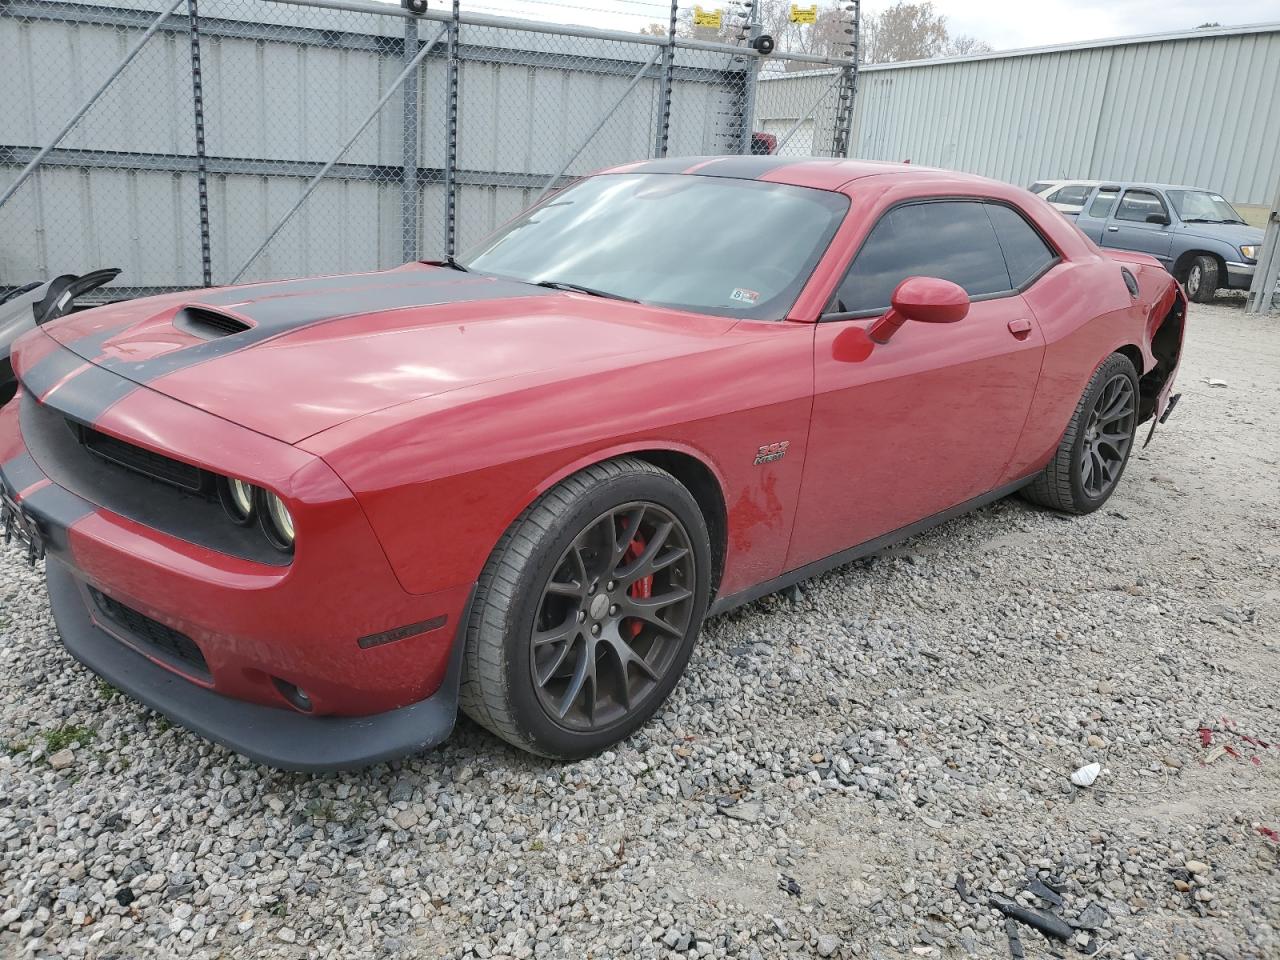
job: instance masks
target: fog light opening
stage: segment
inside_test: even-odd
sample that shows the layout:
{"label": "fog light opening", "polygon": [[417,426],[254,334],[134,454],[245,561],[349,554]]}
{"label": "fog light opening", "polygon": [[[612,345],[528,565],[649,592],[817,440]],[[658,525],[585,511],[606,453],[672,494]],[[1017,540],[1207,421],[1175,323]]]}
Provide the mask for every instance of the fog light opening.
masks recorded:
{"label": "fog light opening", "polygon": [[313,707],[310,697],[302,689],[297,686],[277,677],[272,677],[273,683],[280,694],[296,709],[301,712],[308,713],[312,711]]}

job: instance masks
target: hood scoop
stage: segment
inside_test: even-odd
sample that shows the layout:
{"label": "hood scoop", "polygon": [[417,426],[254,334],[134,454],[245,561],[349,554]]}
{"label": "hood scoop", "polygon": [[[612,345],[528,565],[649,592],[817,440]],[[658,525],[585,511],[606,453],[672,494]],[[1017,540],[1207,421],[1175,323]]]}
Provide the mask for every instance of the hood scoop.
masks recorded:
{"label": "hood scoop", "polygon": [[174,327],[187,333],[205,340],[215,340],[252,329],[252,325],[236,316],[197,305],[190,305],[179,310],[174,317],[173,322]]}

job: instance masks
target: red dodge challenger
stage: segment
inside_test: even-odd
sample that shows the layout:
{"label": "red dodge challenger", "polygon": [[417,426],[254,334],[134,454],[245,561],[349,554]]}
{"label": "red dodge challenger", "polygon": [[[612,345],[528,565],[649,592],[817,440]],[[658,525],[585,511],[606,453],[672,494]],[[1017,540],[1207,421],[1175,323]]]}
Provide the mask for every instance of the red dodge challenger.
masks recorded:
{"label": "red dodge challenger", "polygon": [[1186,300],[1156,259],[1099,249],[1042,200],[1003,183],[916,166],[758,156],[644,161],[587,178],[525,212],[459,260],[366,273],[170,294],[95,308],[38,325],[14,345],[18,398],[0,410],[4,529],[34,558],[44,555],[52,609],[65,647],[104,679],[192,730],[269,765],[306,771],[353,767],[427,748],[449,737],[459,708],[507,742],[548,757],[582,757],[625,738],[658,709],[683,674],[704,618],[829,569],[1018,489],[1032,502],[1077,515],[1099,508],[1119,483],[1140,423],[1167,417],[1183,334]]}

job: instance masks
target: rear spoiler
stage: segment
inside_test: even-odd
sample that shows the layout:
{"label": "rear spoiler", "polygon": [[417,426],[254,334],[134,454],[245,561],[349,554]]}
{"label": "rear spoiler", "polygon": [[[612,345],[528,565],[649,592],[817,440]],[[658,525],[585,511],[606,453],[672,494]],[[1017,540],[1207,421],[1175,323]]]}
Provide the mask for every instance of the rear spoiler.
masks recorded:
{"label": "rear spoiler", "polygon": [[120,268],[105,268],[81,275],[64,274],[44,283],[34,282],[20,286],[0,297],[0,407],[11,400],[17,390],[10,358],[12,344],[24,333],[72,311],[76,298],[111,281],[121,272]]}

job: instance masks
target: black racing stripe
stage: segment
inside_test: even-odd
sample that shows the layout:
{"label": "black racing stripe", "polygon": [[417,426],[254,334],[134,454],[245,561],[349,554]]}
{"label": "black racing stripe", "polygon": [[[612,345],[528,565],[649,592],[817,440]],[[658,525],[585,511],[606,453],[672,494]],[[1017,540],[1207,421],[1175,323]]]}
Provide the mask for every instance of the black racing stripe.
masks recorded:
{"label": "black racing stripe", "polygon": [[8,495],[12,496],[47,478],[29,453],[25,451],[0,466],[0,484]]}
{"label": "black racing stripe", "polygon": [[[253,291],[260,298],[235,306],[235,311],[255,322],[253,329],[186,347],[147,360],[134,361],[112,356],[101,361],[102,367],[142,384],[188,367],[229,354],[261,342],[321,322],[347,316],[418,307],[550,295],[555,291],[520,282],[438,271],[419,277],[403,274],[383,274],[345,279],[347,290],[336,285],[340,278],[322,278],[316,281],[290,281],[290,295],[263,296],[261,289]],[[240,290],[240,301],[226,301],[224,296],[192,299],[194,304],[213,307],[244,301],[250,290]]]}
{"label": "black racing stripe", "polygon": [[108,409],[126,396],[140,388],[134,381],[96,365],[91,365],[64,383],[45,401],[48,406],[55,408],[64,415],[88,425],[95,424]]}
{"label": "black racing stripe", "polygon": [[756,179],[782,168],[795,165],[799,159],[773,156],[756,156],[750,155],[727,157],[715,160],[695,171],[695,175],[739,179]]}
{"label": "black racing stripe", "polygon": [[671,157],[649,160],[630,167],[622,172],[626,174],[644,173],[680,174],[685,172],[694,166],[715,159],[714,157],[698,157]]}
{"label": "black racing stripe", "polygon": [[101,354],[107,341],[116,336],[129,331],[136,324],[136,320],[126,321],[109,328],[99,330],[78,338],[61,341],[64,346],[88,360],[93,360]]}
{"label": "black racing stripe", "polygon": [[68,531],[75,523],[94,512],[95,507],[78,496],[55,484],[51,483],[34,492],[22,501],[22,507],[36,520],[41,532],[47,540],[47,547],[52,553],[66,554],[69,550]]}
{"label": "black racing stripe", "polygon": [[[194,295],[200,304],[212,306],[229,306],[269,298],[352,289],[359,287],[390,284],[403,285],[423,282],[421,275],[410,273],[372,273],[295,279],[270,282],[230,288],[215,292],[194,291]],[[458,279],[458,274],[451,272],[430,275],[431,282],[446,282]]]}
{"label": "black racing stripe", "polygon": [[50,353],[28,368],[23,370],[19,380],[27,392],[37,397],[41,397],[60,381],[77,369],[85,365],[87,359],[58,344]]}

